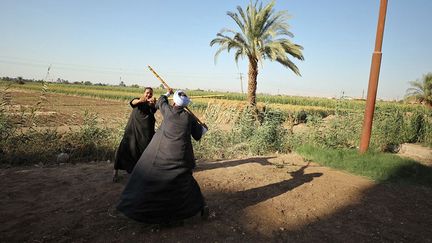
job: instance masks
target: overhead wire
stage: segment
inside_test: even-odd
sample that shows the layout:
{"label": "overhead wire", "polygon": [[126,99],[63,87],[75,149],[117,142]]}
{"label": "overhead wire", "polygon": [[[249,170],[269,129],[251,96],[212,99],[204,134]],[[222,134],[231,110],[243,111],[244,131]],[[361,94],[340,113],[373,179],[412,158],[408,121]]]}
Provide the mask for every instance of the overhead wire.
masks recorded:
{"label": "overhead wire", "polygon": [[[80,71],[107,74],[136,75],[146,75],[144,68],[141,70],[137,68],[119,68],[87,65],[67,63],[57,62],[49,62],[41,60],[21,58],[5,56],[0,56],[0,63],[15,65],[28,66],[41,68],[41,67],[45,68],[49,65],[51,65],[53,69]],[[193,73],[170,71],[162,71],[163,75],[167,75],[177,77],[202,78],[213,78],[217,77],[222,78],[235,77],[238,73],[210,73],[212,74],[204,73]],[[10,60],[15,59],[17,60]]]}

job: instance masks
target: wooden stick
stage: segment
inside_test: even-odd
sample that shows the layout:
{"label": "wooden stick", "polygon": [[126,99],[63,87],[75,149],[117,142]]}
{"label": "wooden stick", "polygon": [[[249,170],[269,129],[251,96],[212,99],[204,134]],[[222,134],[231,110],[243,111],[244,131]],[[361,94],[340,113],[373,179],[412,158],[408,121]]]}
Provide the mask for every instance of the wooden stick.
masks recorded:
{"label": "wooden stick", "polygon": [[[167,90],[171,89],[165,81],[151,68],[152,67],[148,65],[148,67],[153,74],[158,78],[165,87]],[[190,115],[196,119],[199,124],[207,128],[207,126],[199,120],[199,118],[195,116],[191,110],[187,107],[184,107],[184,108]]]}
{"label": "wooden stick", "polygon": [[148,65],[148,67],[153,74],[160,80],[165,87],[167,89],[171,89],[165,81],[151,68],[152,67]]}
{"label": "wooden stick", "polygon": [[196,117],[192,111],[187,107],[184,107],[184,108],[186,111],[187,112],[193,117],[197,120],[198,124],[200,124],[200,125],[205,127],[207,130],[208,128],[204,123],[200,121],[198,117]]}

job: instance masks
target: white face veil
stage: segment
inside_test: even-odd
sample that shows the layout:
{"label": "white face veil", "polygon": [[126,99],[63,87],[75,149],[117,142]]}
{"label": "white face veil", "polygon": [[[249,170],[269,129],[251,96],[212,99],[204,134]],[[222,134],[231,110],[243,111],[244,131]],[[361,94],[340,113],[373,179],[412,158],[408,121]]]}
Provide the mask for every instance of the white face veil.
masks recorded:
{"label": "white face veil", "polygon": [[178,106],[186,107],[190,102],[190,100],[189,98],[184,91],[180,90],[178,90],[174,93],[173,97],[174,103]]}

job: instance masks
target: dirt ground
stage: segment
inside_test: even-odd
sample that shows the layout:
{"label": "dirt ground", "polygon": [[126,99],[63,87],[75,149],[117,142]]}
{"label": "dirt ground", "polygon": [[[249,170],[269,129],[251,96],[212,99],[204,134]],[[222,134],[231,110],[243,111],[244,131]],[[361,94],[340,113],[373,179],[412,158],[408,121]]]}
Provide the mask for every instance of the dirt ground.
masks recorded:
{"label": "dirt ground", "polygon": [[126,218],[114,210],[128,177],[124,175],[120,183],[111,183],[112,164],[105,162],[67,164],[46,168],[36,166],[4,169],[0,170],[0,242],[266,242],[432,242],[432,189],[427,187],[389,184],[377,184],[370,180],[303,161],[301,157],[294,154],[213,162],[200,162],[194,174],[211,209],[211,218],[204,222],[199,216],[186,220],[183,226],[165,227],[142,224]]}
{"label": "dirt ground", "polygon": [[[43,102],[40,109],[36,111],[35,118],[36,125],[39,127],[56,127],[60,130],[68,130],[69,127],[73,127],[82,124],[85,111],[92,114],[97,114],[98,120],[101,124],[112,126],[116,126],[120,124],[125,124],[130,114],[131,109],[127,101],[123,101],[102,99],[87,97],[50,93],[46,93],[46,101]],[[33,106],[40,101],[40,92],[14,89],[9,91],[11,98],[11,104],[7,106],[6,112],[19,117],[23,114],[25,118],[30,113]]]}

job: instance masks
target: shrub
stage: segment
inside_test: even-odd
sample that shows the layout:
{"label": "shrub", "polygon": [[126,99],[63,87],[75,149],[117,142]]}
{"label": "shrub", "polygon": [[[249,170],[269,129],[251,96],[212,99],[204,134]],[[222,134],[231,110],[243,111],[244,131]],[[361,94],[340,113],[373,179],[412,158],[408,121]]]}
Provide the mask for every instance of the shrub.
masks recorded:
{"label": "shrub", "polygon": [[286,149],[284,148],[285,142],[284,140],[288,133],[286,129],[281,126],[285,120],[283,115],[281,111],[274,110],[266,110],[263,115],[263,122],[255,130],[249,140],[250,148],[252,154],[256,154],[261,155],[271,152],[281,152]]}
{"label": "shrub", "polygon": [[[207,120],[210,128],[209,132],[204,136],[200,142],[194,142],[195,153],[198,159],[215,159],[236,158],[247,155],[263,155],[269,153],[287,151],[287,139],[288,131],[282,125],[286,118],[281,111],[268,109],[259,115],[262,119],[262,123],[258,122],[256,114],[246,106],[238,115],[231,130],[225,131],[218,128],[217,119],[211,119]],[[213,118],[217,117],[217,111],[211,114]],[[226,107],[225,111],[230,109]],[[219,111],[224,113],[224,110]],[[234,117],[235,115],[230,116]]]}
{"label": "shrub", "polygon": [[81,159],[102,160],[113,159],[116,148],[120,140],[120,136],[113,130],[115,129],[100,126],[98,120],[98,115],[87,111],[85,111],[83,123],[78,131],[66,133],[61,140],[61,152],[66,152],[71,154],[71,158],[76,160]]}

